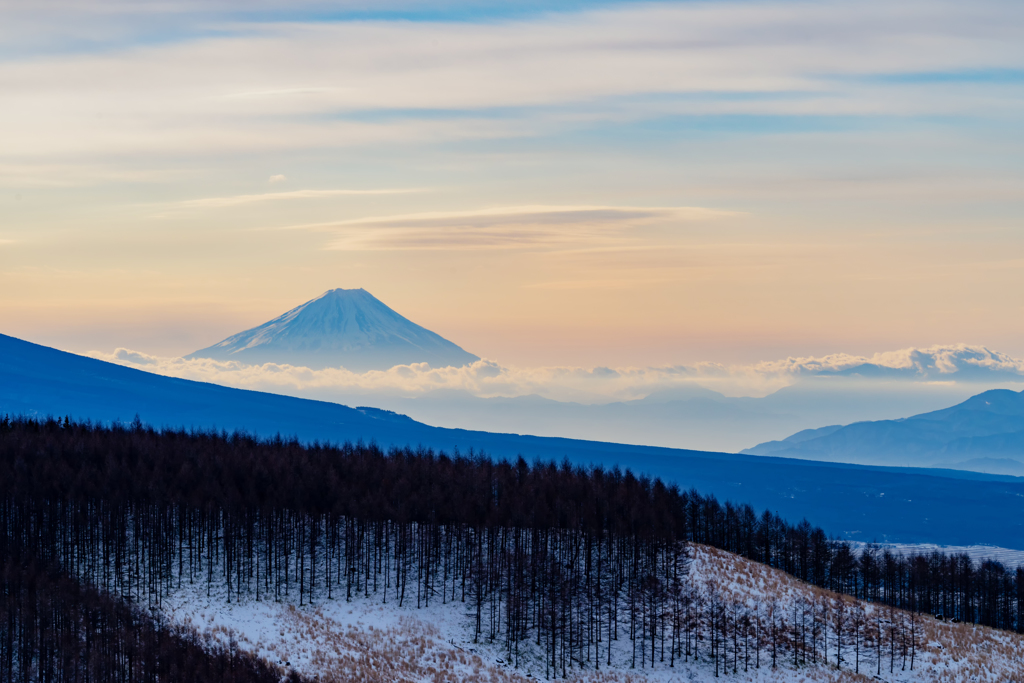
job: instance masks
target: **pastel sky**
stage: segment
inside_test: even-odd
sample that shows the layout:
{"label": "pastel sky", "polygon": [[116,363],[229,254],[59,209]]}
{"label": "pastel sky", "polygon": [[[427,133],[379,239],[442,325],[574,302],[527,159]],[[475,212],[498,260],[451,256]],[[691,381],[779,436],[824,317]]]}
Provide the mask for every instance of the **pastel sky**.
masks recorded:
{"label": "pastel sky", "polygon": [[399,312],[485,358],[520,366],[751,363],[794,355],[856,354],[956,343],[979,344],[1022,358],[1024,350],[1024,4],[1013,0],[805,2],[378,2],[0,1],[0,332],[74,351],[130,349],[163,357],[183,355],[268,319],[333,287],[363,287]]}

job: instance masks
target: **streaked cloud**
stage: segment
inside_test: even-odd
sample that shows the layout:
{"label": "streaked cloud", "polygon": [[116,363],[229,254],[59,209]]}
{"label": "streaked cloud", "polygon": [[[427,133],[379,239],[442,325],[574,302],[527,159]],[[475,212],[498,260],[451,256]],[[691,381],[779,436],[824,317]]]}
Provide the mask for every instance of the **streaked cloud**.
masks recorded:
{"label": "streaked cloud", "polygon": [[524,285],[524,289],[557,290],[615,290],[620,291],[638,287],[662,284],[672,282],[673,278],[669,276],[659,277],[641,276],[627,278],[619,277],[592,279],[568,280],[540,282]]}
{"label": "streaked cloud", "polygon": [[739,212],[695,207],[540,206],[520,206],[486,209],[474,211],[437,212],[363,218],[335,222],[293,226],[288,229],[304,229],[331,233],[335,236],[325,248],[339,250],[402,250],[542,248],[563,248],[584,244],[589,248],[621,246],[626,232],[641,226],[655,224],[679,224],[714,221],[743,215]]}
{"label": "streaked cloud", "polygon": [[99,53],[0,63],[0,86],[7,95],[0,117],[0,145],[10,154],[47,157],[88,151],[206,153],[245,149],[309,149],[389,141],[513,137],[589,124],[677,114],[820,115],[929,115],[969,113],[985,102],[989,113],[1020,114],[1021,98],[1006,95],[1006,85],[983,78],[886,80],[902,74],[965,74],[1017,69],[1024,60],[1024,11],[1018,4],[984,0],[974,3],[869,1],[855,4],[794,2],[625,5],[574,13],[555,13],[499,22],[284,21],[279,23],[231,21],[209,28],[210,17],[197,14],[196,36],[147,44],[133,42]]}
{"label": "streaked cloud", "polygon": [[[397,188],[393,189],[338,189],[316,190],[297,190],[293,191],[205,198],[181,201],[175,205],[184,208],[218,208],[268,202],[309,199],[316,199],[343,196],[365,196],[403,194],[421,192],[425,190],[416,188],[405,189]],[[285,179],[283,175],[271,177],[270,182],[280,182]]]}

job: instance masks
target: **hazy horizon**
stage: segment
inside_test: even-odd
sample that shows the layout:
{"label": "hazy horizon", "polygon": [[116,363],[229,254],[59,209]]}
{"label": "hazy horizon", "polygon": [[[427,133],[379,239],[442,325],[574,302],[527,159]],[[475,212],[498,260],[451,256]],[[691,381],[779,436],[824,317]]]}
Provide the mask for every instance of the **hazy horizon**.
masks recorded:
{"label": "hazy horizon", "polygon": [[[367,293],[331,291],[269,322],[184,357],[160,357],[125,348],[86,354],[95,358],[157,374],[351,405],[368,405],[395,411],[434,426],[719,451],[736,451],[786,437],[801,430],[871,420],[895,419],[946,408],[993,387],[1020,391],[1024,386],[1024,361],[984,347],[959,344],[897,350],[864,357],[840,353],[819,357],[793,357],[745,365],[709,363],[641,367],[575,366],[523,367],[466,354],[462,365],[414,361],[432,358],[435,341],[423,352],[400,341],[423,335]],[[369,352],[391,359],[373,369],[363,368]]]}

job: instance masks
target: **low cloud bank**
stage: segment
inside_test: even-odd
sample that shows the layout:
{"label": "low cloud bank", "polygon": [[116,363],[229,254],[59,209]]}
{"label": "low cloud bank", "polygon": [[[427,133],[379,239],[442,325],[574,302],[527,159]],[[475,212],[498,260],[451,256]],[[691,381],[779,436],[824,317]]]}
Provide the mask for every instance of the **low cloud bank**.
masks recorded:
{"label": "low cloud bank", "polygon": [[921,349],[911,348],[876,354],[870,358],[845,354],[835,354],[819,358],[792,358],[754,366],[760,371],[775,374],[842,376],[858,376],[868,378],[904,378],[922,381],[1018,381],[1024,378],[1024,361],[982,346],[957,345],[939,345]]}
{"label": "low cloud bank", "polygon": [[92,357],[164,375],[242,388],[293,394],[312,394],[357,397],[363,395],[417,396],[436,391],[459,391],[482,397],[538,395],[555,400],[600,403],[643,398],[657,392],[688,392],[710,389],[732,396],[762,396],[799,381],[803,377],[823,376],[927,382],[1024,382],[1024,361],[983,347],[958,344],[880,353],[870,357],[836,354],[820,357],[790,358],[757,364],[728,366],[714,363],[644,368],[570,367],[516,368],[485,359],[464,367],[433,368],[425,363],[397,366],[388,370],[356,373],[340,368],[318,370],[281,364],[250,365],[204,359],[161,358],[120,347],[112,353],[90,352]]}

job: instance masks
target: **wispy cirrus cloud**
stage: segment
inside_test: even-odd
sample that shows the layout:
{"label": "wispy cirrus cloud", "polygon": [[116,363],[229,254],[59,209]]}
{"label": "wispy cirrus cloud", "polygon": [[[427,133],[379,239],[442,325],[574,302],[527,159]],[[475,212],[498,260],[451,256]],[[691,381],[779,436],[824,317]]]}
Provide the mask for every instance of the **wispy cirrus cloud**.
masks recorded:
{"label": "wispy cirrus cloud", "polygon": [[[105,151],[219,152],[237,149],[309,149],[392,141],[509,137],[590,123],[676,115],[897,116],[965,113],[984,103],[990,113],[1019,113],[1021,101],[984,74],[1017,69],[1024,59],[1024,11],[1015,3],[982,0],[970,4],[942,1],[893,3],[871,0],[862,3],[742,2],[622,5],[571,13],[546,13],[498,22],[308,21],[274,10],[285,21],[226,19],[211,32],[209,14],[195,12],[196,26],[173,40],[131,41],[73,55],[0,63],[0,86],[7,95],[0,119],[0,145],[10,153],[32,156]],[[921,76],[965,73],[956,83]],[[968,88],[950,98],[951,87]]]}
{"label": "wispy cirrus cloud", "polygon": [[[425,188],[386,188],[382,189],[355,189],[297,190],[291,191],[204,198],[176,202],[174,206],[182,208],[219,208],[271,202],[327,198],[345,196],[365,196],[407,194],[425,192]],[[270,182],[280,182],[284,180],[284,176],[273,176]]]}
{"label": "wispy cirrus cloud", "polygon": [[458,250],[508,248],[562,248],[585,243],[589,247],[620,245],[630,230],[653,224],[681,224],[722,220],[743,215],[739,212],[697,207],[535,206],[516,206],[467,211],[433,212],[371,217],[333,222],[291,226],[287,228],[319,231],[334,235],[325,248],[336,250],[428,250],[447,249]]}

